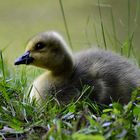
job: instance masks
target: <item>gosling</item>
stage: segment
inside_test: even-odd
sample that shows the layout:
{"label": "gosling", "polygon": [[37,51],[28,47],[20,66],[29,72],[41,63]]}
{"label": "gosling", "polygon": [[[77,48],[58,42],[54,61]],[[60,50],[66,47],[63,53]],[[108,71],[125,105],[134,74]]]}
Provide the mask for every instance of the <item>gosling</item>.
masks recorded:
{"label": "gosling", "polygon": [[30,96],[31,99],[35,98],[38,100],[44,100],[48,95],[52,95],[56,97],[60,104],[67,104],[73,100],[78,98],[82,92],[84,85],[90,87],[90,91],[86,92],[83,96],[86,97],[88,96],[92,101],[96,101],[98,103],[105,104],[107,105],[113,102],[119,102],[122,104],[127,104],[130,100],[132,91],[136,88],[140,86],[140,71],[137,66],[133,64],[125,58],[117,54],[115,54],[109,51],[100,50],[91,48],[92,49],[85,50],[75,54],[73,54],[61,35],[53,31],[49,31],[51,32],[46,32],[40,33],[34,36],[27,44],[26,50],[24,55],[20,57],[15,61],[15,65],[25,64],[28,65],[33,65],[42,68],[46,69],[46,71],[36,79],[33,83],[33,87]]}

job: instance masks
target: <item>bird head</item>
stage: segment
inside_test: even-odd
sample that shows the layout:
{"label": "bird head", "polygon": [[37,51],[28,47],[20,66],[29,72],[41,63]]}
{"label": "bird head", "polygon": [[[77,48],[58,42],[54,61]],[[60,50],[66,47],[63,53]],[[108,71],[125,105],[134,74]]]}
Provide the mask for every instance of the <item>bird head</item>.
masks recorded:
{"label": "bird head", "polygon": [[72,55],[71,51],[62,37],[62,36],[57,33],[53,31],[49,31],[51,32],[46,32],[40,33],[31,38],[27,44],[25,52],[22,56],[16,59],[15,64],[16,65],[24,64],[28,65],[32,65],[50,70],[50,71],[54,71],[59,69],[59,68],[61,69],[69,63],[69,65],[72,65],[73,63]]}

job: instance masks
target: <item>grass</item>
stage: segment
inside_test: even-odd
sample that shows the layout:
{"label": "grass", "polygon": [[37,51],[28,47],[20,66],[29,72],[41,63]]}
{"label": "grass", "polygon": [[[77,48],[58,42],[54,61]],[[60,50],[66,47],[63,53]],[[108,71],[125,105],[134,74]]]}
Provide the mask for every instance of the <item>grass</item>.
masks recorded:
{"label": "grass", "polygon": [[73,48],[72,45],[72,43],[69,31],[66,18],[64,10],[62,1],[60,0],[59,1],[59,2],[62,13],[64,24],[66,31],[69,42],[71,49]]}
{"label": "grass", "polygon": [[[28,88],[31,82],[34,78],[37,73],[32,70],[28,70],[24,67],[13,70],[11,68],[4,60],[2,51],[0,51],[0,139],[21,139],[36,140],[40,139],[47,140],[97,140],[134,140],[132,139],[140,140],[140,98],[136,96],[140,93],[140,88],[136,89],[132,94],[131,100],[128,104],[124,106],[118,103],[113,103],[108,106],[106,106],[91,102],[88,98],[83,98],[84,94],[88,92],[90,93],[88,86],[84,86],[80,96],[77,101],[71,103],[66,106],[60,106],[56,100],[52,97],[48,97],[48,99],[40,105],[35,101],[30,101],[27,94],[29,89]],[[101,30],[102,35],[103,39],[103,45],[101,44],[98,37],[97,30],[95,24],[91,27],[94,27],[96,32],[95,33],[98,41],[98,45],[103,48],[107,49],[108,43],[107,39],[114,44],[114,50],[118,49],[120,45],[122,54],[128,57],[132,57],[134,53],[133,52],[134,47],[133,44],[133,31],[131,35],[129,28],[127,38],[125,42],[120,42],[117,37],[115,26],[115,22],[112,9],[110,10],[112,22],[113,36],[108,33],[104,25],[104,22],[102,18],[102,13],[100,5],[99,7],[99,11]],[[63,4],[61,0],[59,0],[60,4],[67,34],[70,42],[72,41],[69,34],[69,30],[66,19]],[[130,18],[130,1],[128,0],[128,14]],[[89,24],[89,20],[88,18],[87,24]],[[130,28],[130,24],[128,23],[128,27]],[[130,22],[129,18],[128,22]]]}
{"label": "grass", "polygon": [[[15,139],[45,139],[68,140],[94,140],[92,139],[100,140],[111,139],[116,140],[120,139],[124,140],[133,139],[139,139],[140,133],[140,116],[139,112],[140,106],[140,98],[135,96],[140,93],[140,88],[133,92],[131,101],[127,105],[123,106],[118,103],[113,103],[108,106],[99,105],[91,102],[88,98],[84,100],[81,95],[78,100],[67,105],[63,107],[59,106],[55,99],[53,97],[49,97],[49,99],[41,105],[37,105],[36,101],[30,102],[27,96],[26,96],[28,84],[25,69],[18,70],[19,72],[15,74],[15,73],[10,72],[7,66],[1,58],[1,66],[0,87],[0,135],[1,139],[6,139],[10,138]],[[82,95],[89,91],[87,86],[85,86],[81,94]],[[5,77],[4,79],[3,73],[5,73]]]}

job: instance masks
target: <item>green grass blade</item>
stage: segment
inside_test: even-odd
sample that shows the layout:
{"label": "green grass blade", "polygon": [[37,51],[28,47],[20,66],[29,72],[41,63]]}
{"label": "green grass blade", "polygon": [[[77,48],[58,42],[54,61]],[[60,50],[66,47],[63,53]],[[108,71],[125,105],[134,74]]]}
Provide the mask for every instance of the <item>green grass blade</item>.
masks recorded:
{"label": "green grass blade", "polygon": [[130,27],[131,25],[130,26],[131,18],[131,11],[130,4],[130,0],[128,0],[128,37],[130,37]]}
{"label": "green grass blade", "polygon": [[127,2],[128,6],[127,4],[128,8],[128,57],[130,57],[132,49],[132,44],[134,33],[134,31],[131,36],[131,8],[130,6],[131,6],[130,0],[128,0],[128,4]]}
{"label": "green grass blade", "polygon": [[99,41],[100,43],[99,38],[97,33],[97,29],[95,23],[93,23],[94,32],[96,39],[97,45],[100,49],[100,44]]}
{"label": "green grass blade", "polygon": [[59,2],[61,10],[64,23],[65,27],[65,28],[69,42],[71,49],[73,49],[72,44],[72,43],[69,31],[68,26],[66,19],[65,12],[63,7],[62,0],[59,0]]}
{"label": "green grass blade", "polygon": [[135,16],[134,21],[135,19],[135,23],[137,23],[138,18],[140,10],[140,0],[137,0],[137,4]]}
{"label": "green grass blade", "polygon": [[100,0],[98,0],[98,2],[99,14],[101,27],[103,39],[105,50],[107,50],[107,47],[105,35],[104,26],[102,16],[100,2]]}
{"label": "green grass blade", "polygon": [[6,82],[5,73],[4,64],[2,52],[0,49],[0,56],[1,62],[2,72],[4,84]]}
{"label": "green grass blade", "polygon": [[128,53],[128,59],[130,57],[132,50],[132,45],[133,47],[132,43],[134,35],[134,32],[131,37],[130,39],[129,37],[129,42],[128,46],[129,44]]}
{"label": "green grass blade", "polygon": [[111,12],[110,10],[111,15],[111,19],[113,32],[114,38],[114,45],[116,50],[118,50],[118,46],[117,39],[118,41],[117,36],[115,24],[113,13],[112,8],[111,6]]}
{"label": "green grass blade", "polygon": [[89,40],[88,30],[90,19],[90,17],[88,16],[86,24],[85,33],[86,39],[88,46],[91,46],[90,39]]}

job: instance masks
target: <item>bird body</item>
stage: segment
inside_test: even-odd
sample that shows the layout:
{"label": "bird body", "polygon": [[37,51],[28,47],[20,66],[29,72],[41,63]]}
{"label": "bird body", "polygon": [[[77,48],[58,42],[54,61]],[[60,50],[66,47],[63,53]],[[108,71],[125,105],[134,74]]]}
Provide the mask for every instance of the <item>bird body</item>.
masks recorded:
{"label": "bird body", "polygon": [[[82,51],[78,53],[73,54],[70,50],[62,37],[58,33],[54,32],[48,32],[44,33],[41,33],[32,38],[27,45],[26,51],[26,55],[24,55],[16,60],[15,64],[29,64],[44,68],[47,70],[33,82],[33,87],[30,95],[31,99],[35,98],[39,100],[45,99],[47,95],[52,95],[56,97],[58,101],[62,104],[66,104],[73,100],[73,99],[77,99],[80,95],[83,89],[84,85],[88,86],[90,89],[90,93],[89,98],[93,101],[104,104],[108,104],[114,101],[124,104],[128,103],[130,100],[132,91],[136,88],[140,86],[140,71],[137,66],[131,63],[130,61],[123,57],[110,51],[106,51],[98,49],[93,49],[93,48]],[[88,96],[88,92],[83,96]]]}

